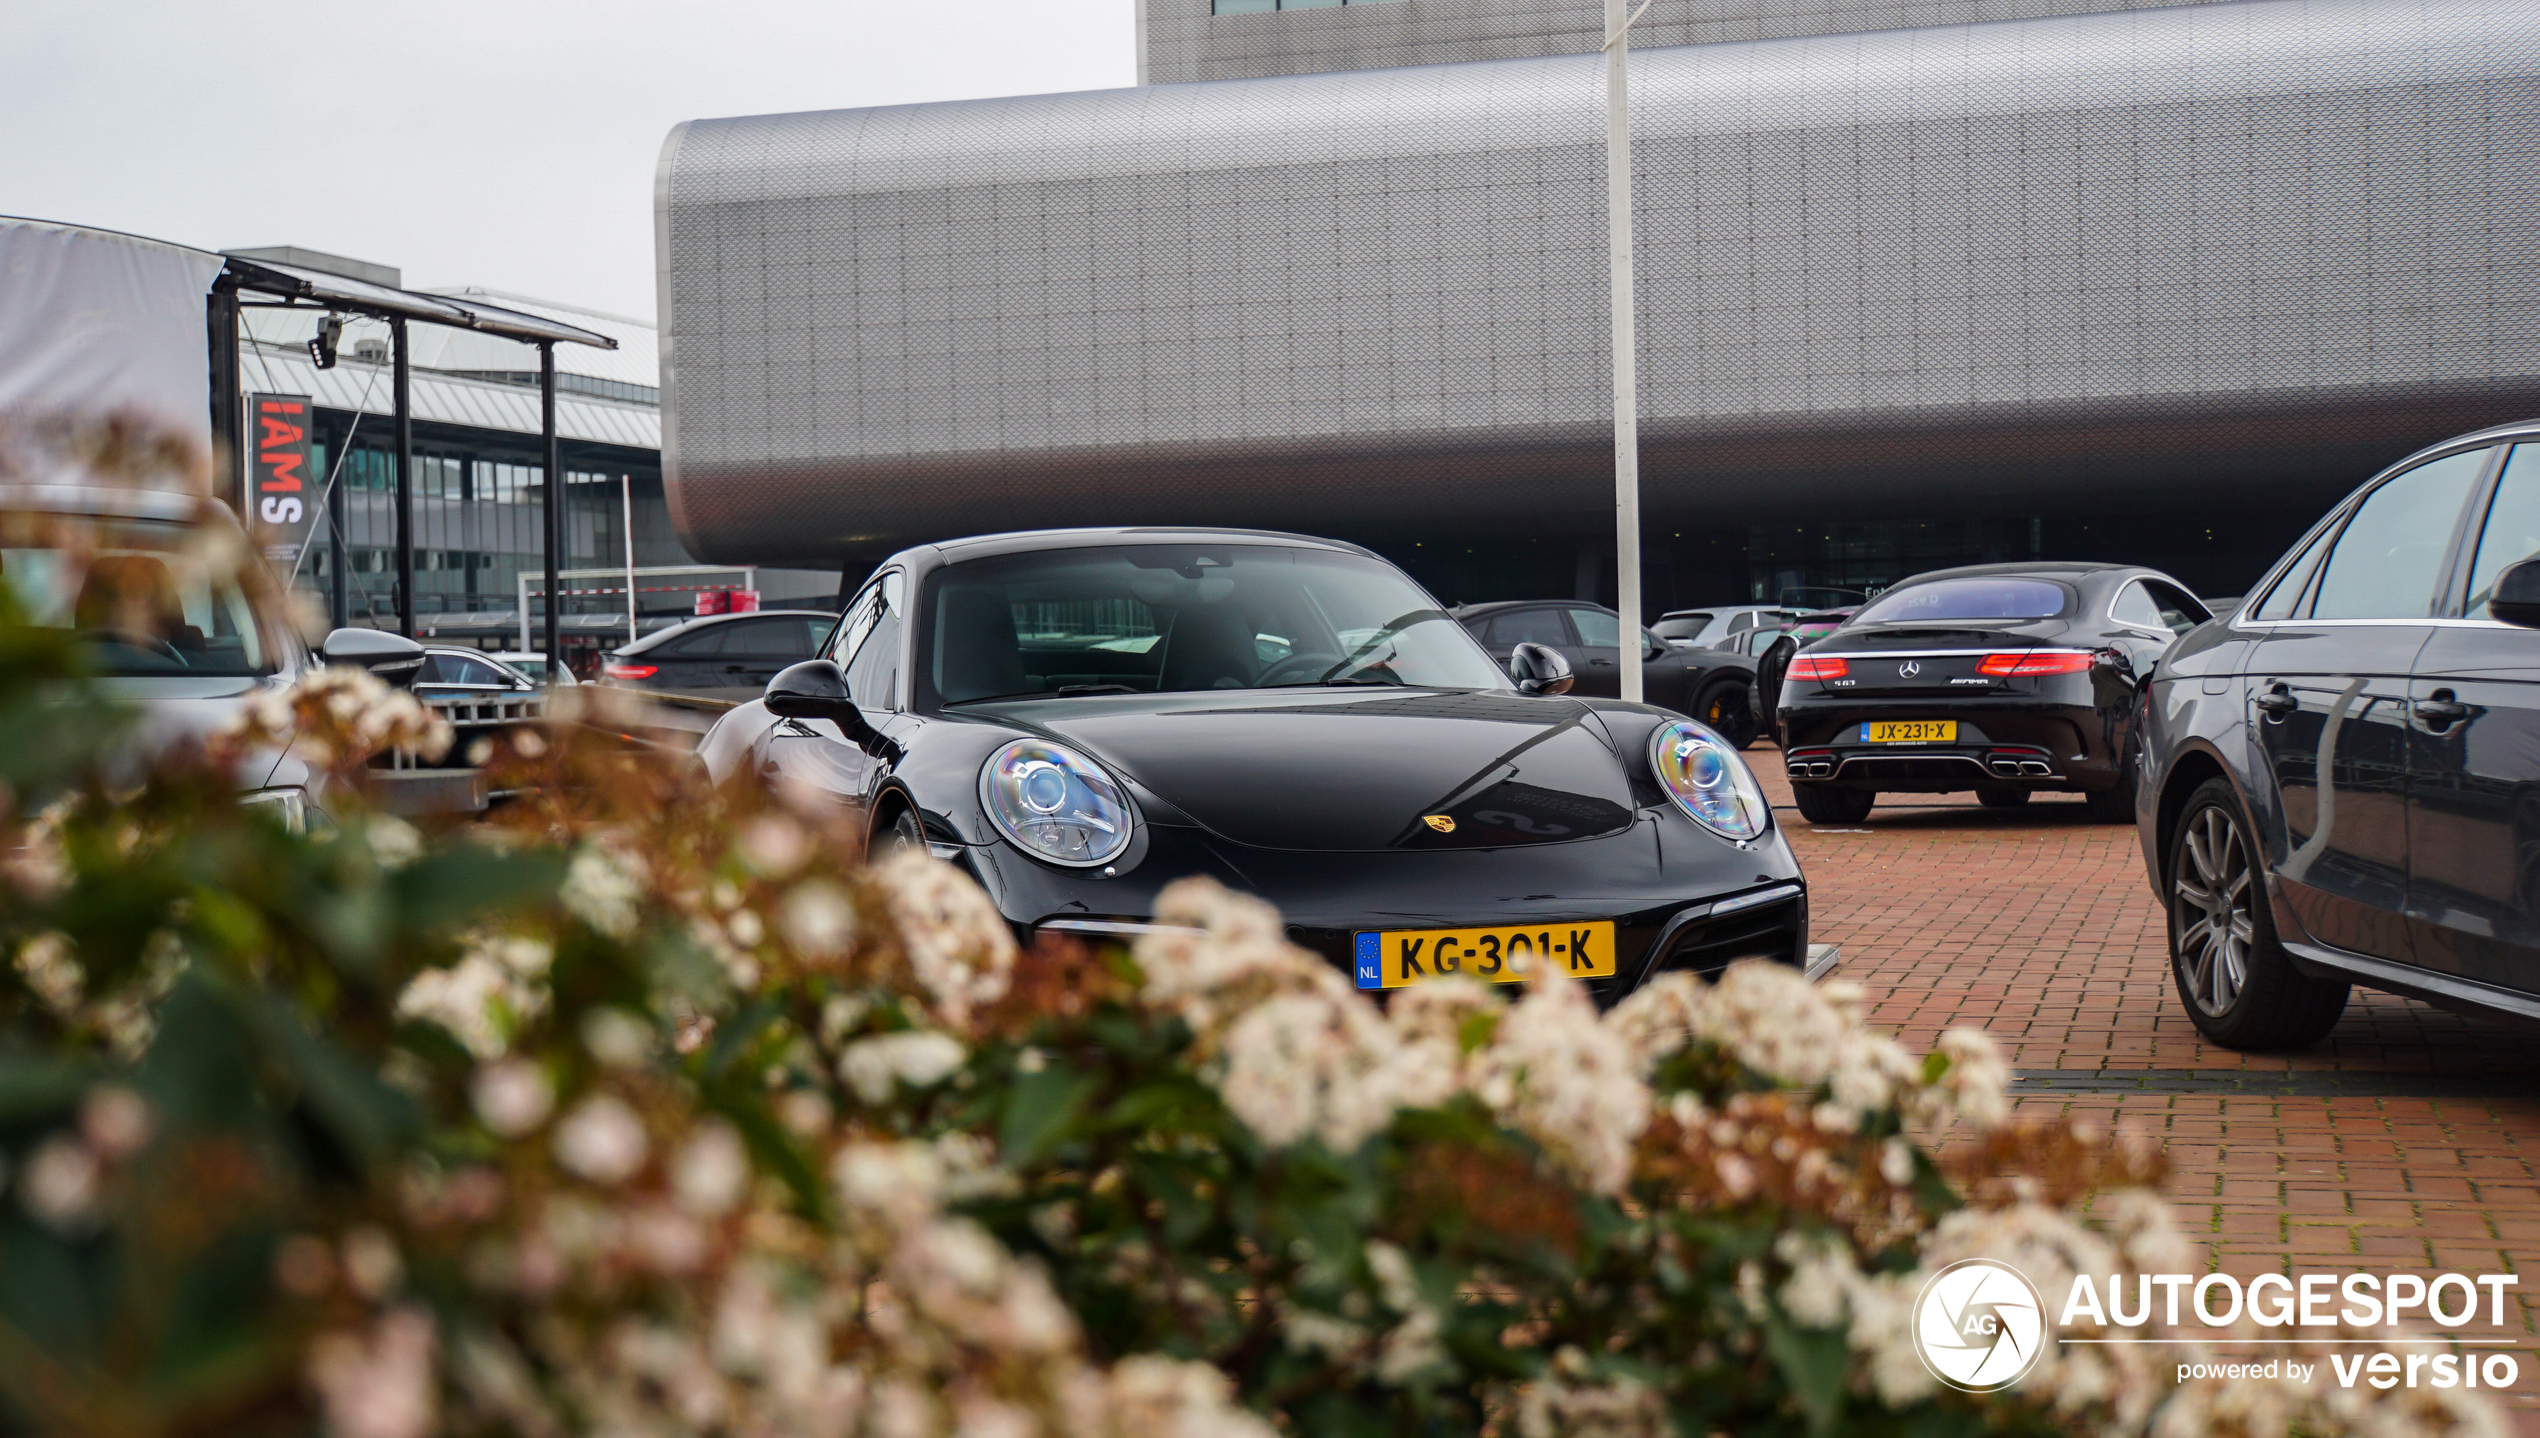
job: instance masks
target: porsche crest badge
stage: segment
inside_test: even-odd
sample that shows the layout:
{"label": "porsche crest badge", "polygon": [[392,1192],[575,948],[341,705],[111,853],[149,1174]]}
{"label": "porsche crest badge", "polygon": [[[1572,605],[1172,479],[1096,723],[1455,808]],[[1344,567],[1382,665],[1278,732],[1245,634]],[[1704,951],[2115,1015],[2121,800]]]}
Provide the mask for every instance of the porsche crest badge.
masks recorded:
{"label": "porsche crest badge", "polygon": [[1423,815],[1423,822],[1436,831],[1442,833],[1452,833],[1456,827],[1456,822],[1451,816],[1442,814]]}

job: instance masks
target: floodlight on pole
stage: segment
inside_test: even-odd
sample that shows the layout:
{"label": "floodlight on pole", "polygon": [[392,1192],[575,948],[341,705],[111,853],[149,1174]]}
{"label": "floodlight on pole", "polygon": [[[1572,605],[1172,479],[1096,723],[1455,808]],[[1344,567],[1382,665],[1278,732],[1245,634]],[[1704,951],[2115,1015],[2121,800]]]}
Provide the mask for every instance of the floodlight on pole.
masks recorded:
{"label": "floodlight on pole", "polygon": [[1626,12],[1627,0],[1605,0],[1607,101],[1607,147],[1612,375],[1614,420],[1617,563],[1618,657],[1621,699],[1637,703],[1644,698],[1641,614],[1639,465],[1636,393],[1636,334],[1633,265],[1633,201],[1627,82],[1629,29],[1648,8],[1649,0]]}

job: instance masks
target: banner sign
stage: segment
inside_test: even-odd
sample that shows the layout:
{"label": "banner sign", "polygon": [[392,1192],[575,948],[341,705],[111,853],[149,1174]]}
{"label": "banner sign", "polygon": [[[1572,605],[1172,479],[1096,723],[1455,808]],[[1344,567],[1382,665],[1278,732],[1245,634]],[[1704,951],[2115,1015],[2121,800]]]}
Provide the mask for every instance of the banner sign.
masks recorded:
{"label": "banner sign", "polygon": [[268,560],[286,572],[296,563],[313,524],[323,479],[313,473],[312,400],[304,395],[253,394],[248,397],[252,524],[256,542]]}

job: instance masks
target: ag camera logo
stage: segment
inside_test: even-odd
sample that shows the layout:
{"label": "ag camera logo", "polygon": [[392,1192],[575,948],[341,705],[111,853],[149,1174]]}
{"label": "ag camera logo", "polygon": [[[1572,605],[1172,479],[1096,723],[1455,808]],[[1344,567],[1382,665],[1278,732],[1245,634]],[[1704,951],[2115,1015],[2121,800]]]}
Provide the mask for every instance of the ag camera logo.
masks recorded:
{"label": "ag camera logo", "polygon": [[1997,1391],[2017,1381],[2034,1365],[2046,1341],[2043,1302],[2036,1287],[2017,1269],[1996,1260],[1964,1259],[1933,1274],[1918,1295],[1911,1318],[1915,1350],[1928,1370],[1944,1384],[1967,1392]]}

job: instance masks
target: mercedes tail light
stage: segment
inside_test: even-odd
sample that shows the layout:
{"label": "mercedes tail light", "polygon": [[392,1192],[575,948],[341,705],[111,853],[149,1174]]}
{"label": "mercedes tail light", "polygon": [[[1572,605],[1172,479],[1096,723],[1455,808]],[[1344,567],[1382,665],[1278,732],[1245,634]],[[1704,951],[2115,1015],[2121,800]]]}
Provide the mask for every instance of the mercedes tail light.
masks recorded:
{"label": "mercedes tail light", "polygon": [[1793,658],[1785,676],[1790,680],[1825,680],[1845,677],[1848,672],[1848,663],[1844,658],[1802,655]]}
{"label": "mercedes tail light", "polygon": [[2095,656],[2085,651],[2060,650],[1989,654],[1977,666],[1978,674],[1991,677],[2021,677],[2085,672],[2093,666]]}
{"label": "mercedes tail light", "polygon": [[624,681],[638,681],[650,678],[658,672],[658,665],[648,664],[609,662],[603,666],[603,674],[608,679]]}

